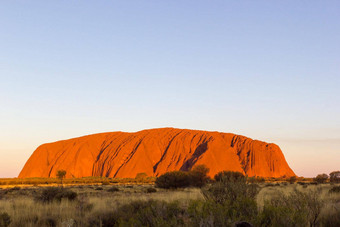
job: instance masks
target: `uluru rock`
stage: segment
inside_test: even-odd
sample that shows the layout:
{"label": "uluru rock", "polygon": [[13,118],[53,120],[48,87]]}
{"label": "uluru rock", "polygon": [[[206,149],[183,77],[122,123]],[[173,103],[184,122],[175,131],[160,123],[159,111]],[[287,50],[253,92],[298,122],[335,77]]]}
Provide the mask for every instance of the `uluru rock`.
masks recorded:
{"label": "uluru rock", "polygon": [[251,176],[271,177],[296,176],[287,163],[281,150],[276,144],[263,142],[238,135],[227,133],[169,128],[163,128],[139,131],[134,133],[116,132],[95,134],[41,145],[34,152],[26,163],[18,178],[37,177],[55,177],[57,171],[62,169],[67,171],[66,177],[102,176],[123,178],[134,177],[139,173],[145,173],[149,176],[158,176],[168,171],[181,170],[190,170],[194,165],[205,164],[210,170],[209,175],[213,176],[220,171],[227,170],[238,171]]}

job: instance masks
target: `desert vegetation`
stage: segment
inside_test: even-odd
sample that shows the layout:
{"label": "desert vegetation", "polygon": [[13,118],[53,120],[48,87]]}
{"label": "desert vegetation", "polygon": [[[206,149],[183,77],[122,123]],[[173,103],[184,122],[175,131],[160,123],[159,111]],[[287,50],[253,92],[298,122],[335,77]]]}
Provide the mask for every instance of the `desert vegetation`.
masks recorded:
{"label": "desert vegetation", "polygon": [[[39,186],[22,187],[18,186],[0,188],[0,226],[160,226],[340,226],[340,186],[335,182],[304,181],[298,178],[293,181],[289,178],[284,181],[276,182],[265,181],[261,178],[248,178],[240,173],[227,171],[218,173],[213,180],[207,177],[208,169],[203,166],[199,166],[187,172],[176,171],[165,174],[156,179],[156,184],[137,184],[111,183],[115,181],[106,180],[100,183],[71,185],[65,183],[68,179],[63,179],[63,185]],[[138,182],[147,178],[144,174],[137,174]],[[197,179],[199,183],[194,183]]]}

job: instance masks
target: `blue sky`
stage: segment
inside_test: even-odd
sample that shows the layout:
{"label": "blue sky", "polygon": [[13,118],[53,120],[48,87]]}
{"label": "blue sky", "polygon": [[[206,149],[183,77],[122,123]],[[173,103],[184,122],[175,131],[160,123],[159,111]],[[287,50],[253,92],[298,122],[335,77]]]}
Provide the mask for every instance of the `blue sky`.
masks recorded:
{"label": "blue sky", "polygon": [[231,132],[278,144],[282,149],[289,164],[298,175],[313,176],[318,173],[329,172],[340,168],[340,1],[143,1],[8,1],[0,3],[0,177],[15,177],[35,148],[42,143],[105,131],[136,131],[147,128],[162,127],[172,127]]}

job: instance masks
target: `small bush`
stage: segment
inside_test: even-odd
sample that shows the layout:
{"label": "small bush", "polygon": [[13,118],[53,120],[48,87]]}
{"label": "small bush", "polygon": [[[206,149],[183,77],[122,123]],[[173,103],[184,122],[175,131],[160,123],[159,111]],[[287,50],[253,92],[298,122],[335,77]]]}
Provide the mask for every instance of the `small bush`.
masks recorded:
{"label": "small bush", "polygon": [[63,198],[67,199],[71,201],[76,199],[77,197],[77,193],[72,191],[68,189],[57,187],[47,187],[49,188],[44,188],[41,193],[36,196],[35,199],[40,202],[49,203],[55,201],[60,202]]}
{"label": "small bush", "polygon": [[310,191],[305,193],[296,190],[288,195],[283,194],[282,192],[278,192],[270,201],[266,201],[262,211],[259,217],[259,225],[263,226],[317,226],[320,220],[320,215],[323,202],[319,199],[319,191]]}
{"label": "small bush", "polygon": [[231,172],[217,177],[218,181],[207,187],[202,189],[202,193],[207,200],[214,201],[215,203],[224,204],[227,202],[232,205],[237,201],[244,199],[250,199],[254,200],[258,192],[258,186],[255,184],[251,184],[247,183],[247,179],[243,175],[239,175],[238,172]]}
{"label": "small bush", "polygon": [[87,220],[88,226],[100,226],[104,227],[123,226],[184,226],[184,219],[183,214],[186,212],[176,203],[168,203],[160,201],[148,200],[150,201],[135,201],[128,204],[123,205],[119,207],[114,211],[108,211],[100,213],[96,213]]}
{"label": "small bush", "polygon": [[96,213],[90,216],[89,217],[87,221],[87,226],[90,227],[94,226],[109,227],[113,227],[117,225],[118,223],[118,219],[113,211],[104,211],[106,212]]}
{"label": "small bush", "polygon": [[142,181],[148,177],[146,173],[142,172],[144,173],[137,173],[135,179],[138,181]]}
{"label": "small bush", "polygon": [[84,197],[82,197],[77,201],[76,208],[82,217],[83,216],[84,216],[86,212],[90,212],[93,209],[94,205],[88,201],[88,198]]}
{"label": "small bush", "polygon": [[333,186],[329,191],[329,193],[340,193],[340,186]]}
{"label": "small bush", "polygon": [[339,183],[340,181],[340,171],[334,171],[330,173],[330,182],[337,183]]}
{"label": "small bush", "polygon": [[11,191],[17,191],[21,189],[20,187],[16,186],[9,189]]}
{"label": "small bush", "polygon": [[190,185],[196,187],[202,187],[207,184],[207,183],[210,179],[207,175],[209,171],[209,167],[208,169],[205,165],[198,165],[191,168],[193,169],[188,172],[190,179]]}
{"label": "small bush", "polygon": [[241,172],[229,171],[224,171],[217,173],[214,177],[215,181],[223,181],[221,180],[230,181],[237,181],[241,179],[245,179],[246,178]]}
{"label": "small bush", "polygon": [[296,182],[297,181],[297,177],[295,176],[293,176],[288,179],[288,180],[290,184],[292,184]]}
{"label": "small bush", "polygon": [[191,179],[188,173],[187,172],[179,171],[174,171],[172,172],[168,172],[162,175],[157,178],[155,183],[156,187],[169,189],[170,188],[182,188],[190,186],[191,182]]}
{"label": "small bush", "polygon": [[9,226],[11,222],[11,217],[7,214],[9,213],[4,212],[2,213],[0,213],[0,227],[5,227]]}
{"label": "small bush", "polygon": [[250,183],[264,183],[265,182],[265,178],[261,177],[248,177],[247,181]]}
{"label": "small bush", "polygon": [[330,209],[322,216],[321,221],[323,227],[335,227],[340,226],[340,213],[339,211],[340,207],[332,206],[331,209]]}
{"label": "small bush", "polygon": [[154,193],[158,191],[154,188],[152,187],[151,187],[150,187],[146,189],[146,192],[149,193]]}
{"label": "small bush", "polygon": [[318,174],[313,180],[314,182],[321,183],[325,183],[327,181],[328,177],[328,175],[324,173],[325,174]]}
{"label": "small bush", "polygon": [[95,190],[103,190],[103,188],[101,187],[96,187]]}
{"label": "small bush", "polygon": [[114,186],[110,188],[106,191],[111,192],[118,192],[119,190],[119,188],[115,186]]}
{"label": "small bush", "polygon": [[109,185],[111,183],[108,181],[104,181],[103,180],[102,185]]}
{"label": "small bush", "polygon": [[54,217],[46,216],[48,217],[43,217],[38,221],[37,225],[40,226],[56,227],[57,226],[57,222],[55,218]]}

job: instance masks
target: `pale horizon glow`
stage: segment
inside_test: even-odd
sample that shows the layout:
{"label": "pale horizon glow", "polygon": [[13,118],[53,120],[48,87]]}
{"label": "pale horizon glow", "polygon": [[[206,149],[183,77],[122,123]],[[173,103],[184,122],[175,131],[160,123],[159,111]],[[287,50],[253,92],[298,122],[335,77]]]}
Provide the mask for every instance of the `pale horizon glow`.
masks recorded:
{"label": "pale horizon glow", "polygon": [[252,1],[140,1],[134,0],[126,2],[60,1],[55,2],[37,1],[13,1],[1,3],[0,12],[0,129],[0,177],[16,177],[31,154],[41,144],[95,133],[117,131],[136,131],[153,128],[171,127],[226,132],[238,134],[279,145],[289,165],[298,176],[310,177],[340,169],[340,1],[284,1],[280,2]]}

